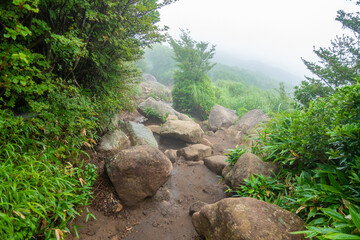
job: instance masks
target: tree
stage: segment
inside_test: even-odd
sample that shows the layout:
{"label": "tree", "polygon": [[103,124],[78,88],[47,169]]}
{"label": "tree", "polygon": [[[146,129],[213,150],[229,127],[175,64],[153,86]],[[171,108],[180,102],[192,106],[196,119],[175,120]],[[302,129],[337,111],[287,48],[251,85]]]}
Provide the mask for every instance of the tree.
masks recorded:
{"label": "tree", "polygon": [[175,71],[174,78],[175,84],[172,93],[173,95],[174,107],[179,110],[199,117],[203,119],[207,117],[215,102],[215,97],[210,78],[205,74],[215,65],[210,62],[215,53],[215,47],[213,44],[209,49],[209,43],[203,41],[199,42],[194,41],[190,36],[188,31],[183,30],[179,40],[170,39],[170,44],[174,52],[174,58],[177,63],[178,70]]}
{"label": "tree", "polygon": [[[315,49],[314,52],[320,59],[318,63],[307,61],[303,59],[304,63],[309,70],[319,78],[306,77],[306,81],[303,81],[301,85],[295,88],[295,98],[302,104],[307,107],[310,101],[318,97],[324,97],[333,94],[339,87],[343,86],[356,84],[355,78],[360,74],[360,30],[358,26],[360,25],[360,12],[349,13],[339,10],[337,15],[336,20],[342,23],[343,28],[351,30],[354,36],[346,36],[338,37],[330,42],[332,47]],[[360,1],[358,1],[354,4],[360,5]]]}

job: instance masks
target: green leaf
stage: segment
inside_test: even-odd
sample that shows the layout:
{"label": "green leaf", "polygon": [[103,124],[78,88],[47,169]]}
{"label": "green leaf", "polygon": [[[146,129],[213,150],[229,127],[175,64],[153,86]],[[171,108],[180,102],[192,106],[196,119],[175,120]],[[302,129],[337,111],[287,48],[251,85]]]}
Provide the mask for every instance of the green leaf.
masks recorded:
{"label": "green leaf", "polygon": [[352,220],[354,223],[357,229],[360,230],[360,215],[355,209],[352,205],[350,205],[349,209]]}
{"label": "green leaf", "polygon": [[345,240],[360,239],[360,236],[350,234],[338,233],[330,233],[323,236],[327,239],[341,239]]}
{"label": "green leaf", "polygon": [[347,221],[345,217],[336,211],[328,208],[324,208],[320,210],[326,215],[329,216],[334,219],[340,221]]}

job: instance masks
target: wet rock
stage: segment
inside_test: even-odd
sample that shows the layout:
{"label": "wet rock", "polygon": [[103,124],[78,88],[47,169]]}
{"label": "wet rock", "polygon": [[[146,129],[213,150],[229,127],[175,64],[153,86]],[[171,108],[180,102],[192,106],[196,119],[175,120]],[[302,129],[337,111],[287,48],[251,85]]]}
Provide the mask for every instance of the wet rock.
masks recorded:
{"label": "wet rock", "polygon": [[165,123],[164,123],[161,128],[160,133],[161,136],[169,137],[182,140],[189,143],[196,143],[200,142],[204,132],[203,131],[198,124],[192,121],[174,120],[170,120]]}
{"label": "wet rock", "polygon": [[145,145],[149,145],[157,148],[158,144],[151,130],[142,124],[133,122],[128,122],[127,124],[126,122],[126,127],[129,133],[131,142],[133,146]]}
{"label": "wet rock", "polygon": [[270,120],[266,113],[258,109],[255,109],[248,112],[244,115],[241,118],[236,124],[232,126],[227,130],[228,134],[235,138],[235,139],[239,141],[241,140],[247,135],[260,123],[264,123]]}
{"label": "wet rock", "polygon": [[111,158],[107,160],[106,167],[106,171],[119,197],[125,205],[132,206],[137,204],[146,198],[155,195],[160,186],[166,182],[172,171],[172,164],[168,158],[158,149],[147,145],[142,145],[129,148],[130,149],[123,150],[116,154]]}
{"label": "wet rock", "polygon": [[236,111],[229,109],[219,105],[215,105],[212,109],[209,116],[208,122],[210,130],[216,131],[222,127],[229,127],[235,123],[238,119],[238,117],[236,113]]}
{"label": "wet rock", "polygon": [[206,166],[213,172],[220,176],[222,175],[222,173],[223,169],[229,164],[225,161],[227,158],[227,157],[223,155],[216,155],[218,156],[213,156],[207,157],[203,159],[204,163],[205,167]]}
{"label": "wet rock", "polygon": [[264,176],[273,176],[273,172],[276,174],[278,171],[278,167],[276,164],[265,162],[255,155],[251,153],[244,153],[237,161],[234,166],[229,165],[224,168],[222,172],[222,176],[224,176],[225,183],[233,189],[234,189],[243,183],[244,179],[249,179],[250,176],[254,174],[261,174]]}
{"label": "wet rock", "polygon": [[195,144],[178,150],[177,153],[178,156],[183,156],[186,160],[191,161],[198,161],[202,159],[211,155],[212,151],[210,147],[202,144]]}
{"label": "wet rock", "polygon": [[196,212],[200,211],[202,207],[205,207],[203,206],[207,205],[207,203],[200,201],[196,201],[198,202],[193,202],[195,203],[191,204],[189,211],[189,215],[191,216]]}
{"label": "wet rock", "polygon": [[226,198],[214,204],[209,204],[201,208],[200,212],[195,212],[192,217],[193,224],[197,232],[208,240],[268,240],[272,239],[281,240],[300,240],[305,239],[303,235],[289,234],[294,231],[298,231],[303,229],[304,223],[298,216],[275,205],[251,198]]}
{"label": "wet rock", "polygon": [[172,163],[176,163],[175,162],[177,158],[177,150],[171,149],[167,149],[164,153],[170,160]]}
{"label": "wet rock", "polygon": [[98,151],[111,151],[123,149],[130,147],[130,141],[128,137],[127,137],[125,133],[118,129],[117,129],[112,132],[110,132],[106,134],[101,138],[100,143],[97,148]]}

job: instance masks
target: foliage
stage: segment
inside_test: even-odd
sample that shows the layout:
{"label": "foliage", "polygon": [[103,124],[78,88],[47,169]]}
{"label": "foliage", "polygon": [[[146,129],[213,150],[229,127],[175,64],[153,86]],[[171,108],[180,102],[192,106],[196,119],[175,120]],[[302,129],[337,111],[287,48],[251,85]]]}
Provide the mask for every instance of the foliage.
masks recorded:
{"label": "foliage", "polygon": [[219,80],[214,84],[217,100],[216,99],[217,104],[221,105],[228,108],[236,110],[238,115],[241,116],[247,112],[253,109],[260,109],[267,113],[283,111],[291,109],[293,104],[292,101],[286,92],[283,85],[280,85],[280,89],[276,91],[259,89],[259,88],[252,86],[247,86],[239,82],[227,81],[223,80]]}
{"label": "foliage", "polygon": [[[359,150],[360,144],[360,113],[359,109],[360,93],[360,84],[340,88],[333,96],[312,102],[307,110],[303,109],[290,112],[284,112],[274,117],[263,131],[258,133],[255,144],[252,149],[253,153],[260,155],[267,161],[280,162],[283,171],[277,176],[276,180],[281,182],[286,188],[274,198],[274,202],[284,208],[297,213],[307,222],[307,229],[304,233],[309,237],[315,237],[319,239],[358,239],[360,235],[358,225],[360,198],[360,154]],[[242,187],[245,189],[238,194],[242,196],[250,195],[257,198],[264,198],[263,194],[251,195],[248,188]],[[263,182],[257,177],[253,177],[245,184]]]}
{"label": "foliage", "polygon": [[87,204],[91,195],[90,188],[96,178],[96,168],[92,165],[82,166],[79,159],[83,148],[91,148],[95,143],[101,128],[110,122],[110,118],[118,109],[131,109],[130,92],[131,84],[139,73],[131,62],[140,58],[144,48],[151,44],[165,39],[161,29],[154,24],[159,21],[158,9],[173,1],[168,0],[158,3],[154,0],[124,1],[106,0],[102,1],[76,0],[72,1],[54,0],[13,0],[0,2],[0,170],[0,197],[1,239],[21,239],[62,237],[68,230],[68,221],[78,215],[78,206]]}
{"label": "foliage", "polygon": [[[328,96],[334,93],[338,87],[344,86],[357,83],[355,79],[358,75],[360,64],[360,40],[360,31],[358,27],[360,20],[360,12],[348,13],[341,10],[338,13],[336,20],[340,22],[344,28],[352,31],[353,36],[345,36],[337,37],[335,40],[331,41],[331,47],[327,48],[320,48],[313,51],[320,59],[319,63],[316,63],[304,60],[303,61],[307,68],[319,78],[307,77],[298,88],[296,86],[295,95],[296,99],[303,105],[307,107],[311,101],[319,97],[323,97]],[[358,0],[355,4],[359,7],[360,3]]]}
{"label": "foliage", "polygon": [[162,123],[165,123],[167,118],[169,114],[170,113],[163,114],[165,115],[160,115],[155,109],[148,107],[149,108],[145,108],[144,110],[146,117],[158,120]]}
{"label": "foliage", "polygon": [[227,158],[225,161],[229,163],[230,165],[234,165],[241,156],[242,155],[248,151],[240,146],[236,146],[235,149],[227,149],[228,153],[224,154],[228,157]]}
{"label": "foliage", "polygon": [[271,203],[274,203],[281,206],[281,193],[286,190],[286,186],[277,179],[272,177],[266,177],[262,175],[251,175],[249,179],[244,179],[244,184],[239,186],[234,192],[234,197],[251,197]]}
{"label": "foliage", "polygon": [[203,119],[207,118],[211,109],[215,103],[215,97],[210,78],[206,74],[214,65],[210,63],[210,60],[213,56],[215,52],[215,46],[213,46],[208,50],[209,43],[203,42],[197,42],[191,39],[188,32],[182,31],[182,33],[179,40],[170,39],[170,44],[174,51],[175,56],[174,58],[177,63],[178,70],[175,72],[174,76],[175,84],[172,93],[174,106],[177,110],[197,116]]}

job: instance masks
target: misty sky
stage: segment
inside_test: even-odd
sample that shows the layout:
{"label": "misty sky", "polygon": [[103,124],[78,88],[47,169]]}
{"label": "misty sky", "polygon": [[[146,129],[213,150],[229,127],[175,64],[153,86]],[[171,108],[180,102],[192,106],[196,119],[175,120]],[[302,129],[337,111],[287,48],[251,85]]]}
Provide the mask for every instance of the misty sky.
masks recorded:
{"label": "misty sky", "polygon": [[253,60],[263,62],[272,66],[280,68],[301,77],[309,74],[301,60],[301,56],[308,60],[318,60],[312,51],[314,46],[319,47],[330,46],[330,40],[344,33],[341,24],[335,21],[337,10],[342,9],[352,12],[357,11],[355,4],[345,0],[217,0],[181,0],[161,9],[161,25],[166,25],[170,27],[169,34],[178,39],[179,28],[189,29],[193,38],[198,41],[206,41],[217,46],[217,52],[227,52],[242,60]]}

